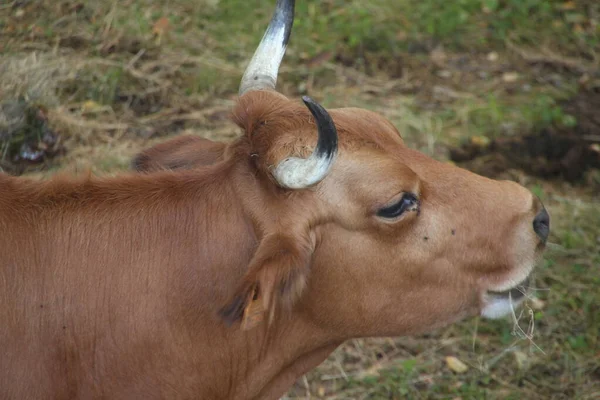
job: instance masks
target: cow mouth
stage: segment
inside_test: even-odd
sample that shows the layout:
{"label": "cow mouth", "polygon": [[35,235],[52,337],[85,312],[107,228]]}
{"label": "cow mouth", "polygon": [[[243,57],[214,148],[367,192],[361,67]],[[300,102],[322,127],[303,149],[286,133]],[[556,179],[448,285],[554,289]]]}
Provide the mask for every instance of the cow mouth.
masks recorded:
{"label": "cow mouth", "polygon": [[481,315],[487,318],[493,319],[500,318],[514,312],[514,308],[519,306],[527,295],[529,283],[531,279],[529,275],[528,277],[518,284],[509,289],[502,291],[487,290],[484,295],[483,306],[481,310]]}
{"label": "cow mouth", "polygon": [[512,288],[504,291],[494,291],[488,290],[487,292],[490,296],[498,298],[509,298],[513,300],[518,300],[522,298],[526,295],[530,282],[531,276],[528,276],[527,278]]}

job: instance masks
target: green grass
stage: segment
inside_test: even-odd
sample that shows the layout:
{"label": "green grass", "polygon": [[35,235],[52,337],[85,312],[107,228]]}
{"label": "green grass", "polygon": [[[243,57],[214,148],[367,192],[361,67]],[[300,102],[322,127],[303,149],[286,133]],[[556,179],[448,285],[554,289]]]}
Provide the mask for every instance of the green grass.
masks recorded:
{"label": "green grass", "polygon": [[[583,81],[595,83],[600,49],[600,4],[596,1],[501,0],[411,1],[407,0],[297,1],[296,21],[278,84],[283,93],[295,97],[308,92],[328,107],[357,106],[372,109],[386,116],[399,128],[408,144],[443,160],[446,146],[476,137],[489,138],[527,133],[551,126],[571,126],[578,122],[560,104],[580,91]],[[135,152],[164,136],[186,130],[228,141],[237,130],[225,119],[244,68],[263,33],[275,2],[254,0],[137,0],[97,2],[85,0],[79,2],[39,0],[17,8],[0,6],[0,102],[22,100],[49,109],[49,123],[61,134],[69,152],[48,168],[47,175],[62,169],[86,169],[106,174],[124,169]],[[552,241],[543,265],[538,269],[536,295],[544,304],[529,304],[535,326],[533,341],[516,334],[512,321],[470,320],[420,337],[351,341],[291,391],[290,398],[310,398],[425,399],[591,399],[600,396],[599,310],[600,300],[600,211],[597,194],[561,183],[527,178],[524,183],[545,202],[552,216]],[[23,131],[35,136],[37,127],[32,125],[0,143],[2,149],[18,148]],[[456,356],[470,367],[465,374],[456,374],[447,368],[444,357]],[[171,28],[161,36],[153,31],[156,20],[167,17]],[[519,322],[526,333],[530,319],[528,313]]]}

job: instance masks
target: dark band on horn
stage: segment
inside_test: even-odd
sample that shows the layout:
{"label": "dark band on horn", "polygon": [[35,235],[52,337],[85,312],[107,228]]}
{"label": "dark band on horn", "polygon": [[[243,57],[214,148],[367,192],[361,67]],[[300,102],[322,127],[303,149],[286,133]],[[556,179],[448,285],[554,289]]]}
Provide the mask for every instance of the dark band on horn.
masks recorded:
{"label": "dark band on horn", "polygon": [[323,107],[309,97],[304,95],[303,101],[313,116],[317,125],[318,135],[317,144],[314,150],[308,158],[289,157],[280,162],[273,170],[273,175],[275,179],[281,187],[292,189],[302,189],[307,188],[316,184],[323,180],[329,173],[335,162],[338,145],[337,130],[331,117]]}
{"label": "dark band on horn", "polygon": [[295,0],[278,0],[276,4],[276,8],[266,33],[267,36],[270,30],[276,31],[282,29],[284,30],[283,40],[281,44],[282,47],[287,47],[293,26],[295,6]]}
{"label": "dark band on horn", "polygon": [[314,151],[315,156],[327,158],[331,159],[336,155],[337,151],[338,139],[336,127],[331,117],[323,107],[308,96],[303,96],[302,99],[309,110],[314,117],[318,128],[318,138],[317,145]]}

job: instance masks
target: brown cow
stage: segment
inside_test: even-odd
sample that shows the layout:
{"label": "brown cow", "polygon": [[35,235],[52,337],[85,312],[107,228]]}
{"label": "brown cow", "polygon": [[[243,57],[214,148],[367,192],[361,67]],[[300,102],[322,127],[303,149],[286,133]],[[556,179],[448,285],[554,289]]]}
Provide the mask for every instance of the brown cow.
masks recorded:
{"label": "brown cow", "polygon": [[501,317],[522,300],[524,287],[549,233],[549,219],[538,199],[516,183],[493,181],[436,161],[406,147],[395,128],[378,114],[358,109],[325,110],[309,98],[303,99],[309,110],[273,90],[292,22],[293,1],[279,0],[276,13],[241,83],[241,95],[233,111],[233,120],[242,128],[243,136],[227,146],[195,139],[178,139],[145,152],[133,164],[148,171],[107,178],[59,176],[44,182],[0,175],[0,399],[274,399],[283,394],[299,376],[320,363],[343,341],[357,337],[403,335],[426,331],[472,315]]}

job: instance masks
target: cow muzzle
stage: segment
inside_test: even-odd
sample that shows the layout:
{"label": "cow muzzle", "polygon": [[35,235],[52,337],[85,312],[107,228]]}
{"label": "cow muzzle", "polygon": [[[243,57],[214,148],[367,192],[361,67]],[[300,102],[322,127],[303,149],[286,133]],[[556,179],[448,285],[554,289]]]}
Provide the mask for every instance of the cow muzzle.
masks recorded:
{"label": "cow muzzle", "polygon": [[528,275],[523,281],[512,287],[502,291],[487,290],[483,295],[483,307],[481,311],[481,316],[492,319],[497,319],[506,316],[512,312],[527,298],[530,286],[531,279],[531,275]]}

